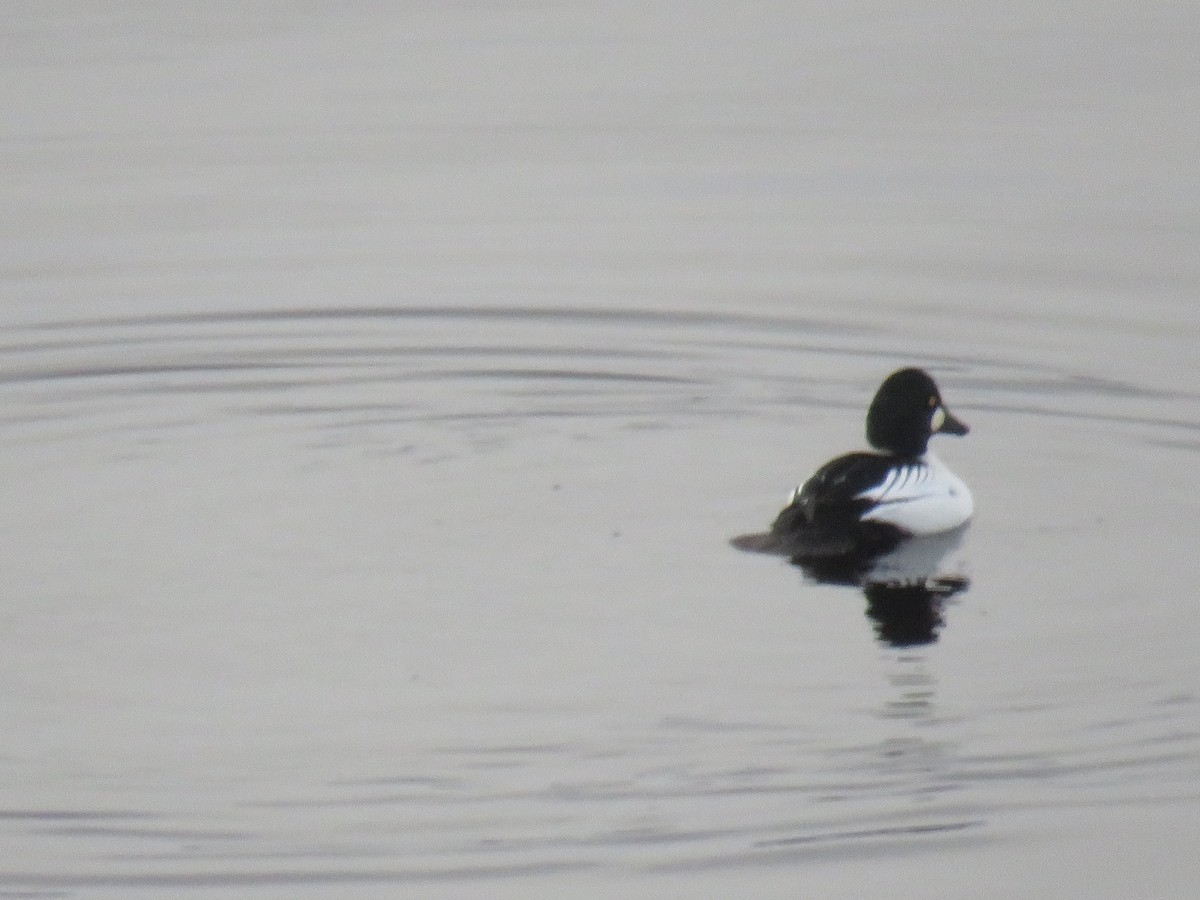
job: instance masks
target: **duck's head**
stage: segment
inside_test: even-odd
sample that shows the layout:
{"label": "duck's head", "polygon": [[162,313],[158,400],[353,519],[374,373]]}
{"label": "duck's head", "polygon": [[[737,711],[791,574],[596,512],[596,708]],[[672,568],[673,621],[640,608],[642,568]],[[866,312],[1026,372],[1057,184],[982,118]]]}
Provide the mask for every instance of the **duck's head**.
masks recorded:
{"label": "duck's head", "polygon": [[866,435],[869,443],[878,449],[906,457],[915,457],[925,453],[929,438],[937,432],[963,436],[969,432],[968,426],[949,412],[942,400],[937,385],[925,371],[917,368],[905,368],[892,373],[880,386],[868,410]]}

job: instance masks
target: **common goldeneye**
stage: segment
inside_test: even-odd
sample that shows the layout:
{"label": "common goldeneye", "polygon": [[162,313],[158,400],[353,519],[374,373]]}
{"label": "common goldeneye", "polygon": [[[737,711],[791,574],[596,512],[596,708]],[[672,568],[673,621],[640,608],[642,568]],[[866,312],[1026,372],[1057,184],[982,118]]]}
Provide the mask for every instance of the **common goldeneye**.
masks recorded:
{"label": "common goldeneye", "polygon": [[880,386],[867,412],[866,434],[869,444],[880,452],[852,452],[827,462],[795,491],[770,528],[772,541],[797,561],[883,554],[896,547],[904,538],[945,533],[964,525],[973,514],[973,500],[969,488],[926,448],[932,434],[966,435],[969,427],[948,411],[932,378],[920,368],[905,368],[892,373]]}

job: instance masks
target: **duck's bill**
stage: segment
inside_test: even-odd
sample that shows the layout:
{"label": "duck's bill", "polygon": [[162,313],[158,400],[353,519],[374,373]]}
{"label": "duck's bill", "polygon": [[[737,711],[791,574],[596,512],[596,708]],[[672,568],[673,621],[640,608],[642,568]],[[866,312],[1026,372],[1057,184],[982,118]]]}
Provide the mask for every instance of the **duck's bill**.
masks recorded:
{"label": "duck's bill", "polygon": [[968,425],[956,417],[948,410],[943,406],[939,409],[941,421],[935,431],[938,433],[942,433],[961,436],[966,435],[969,431]]}

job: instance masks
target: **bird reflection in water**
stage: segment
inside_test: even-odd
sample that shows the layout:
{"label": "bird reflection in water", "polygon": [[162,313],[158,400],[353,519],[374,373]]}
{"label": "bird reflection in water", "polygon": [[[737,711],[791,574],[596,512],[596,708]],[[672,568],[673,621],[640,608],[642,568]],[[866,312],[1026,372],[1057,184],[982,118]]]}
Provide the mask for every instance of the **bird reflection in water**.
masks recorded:
{"label": "bird reflection in water", "polygon": [[880,641],[892,647],[908,647],[934,643],[944,623],[943,609],[949,599],[969,588],[969,578],[941,571],[943,562],[960,545],[968,526],[937,535],[909,538],[885,553],[858,556],[810,557],[796,554],[775,534],[750,534],[734,538],[731,543],[742,550],[785,556],[815,583],[855,587],[862,590],[867,602],[866,612]]}

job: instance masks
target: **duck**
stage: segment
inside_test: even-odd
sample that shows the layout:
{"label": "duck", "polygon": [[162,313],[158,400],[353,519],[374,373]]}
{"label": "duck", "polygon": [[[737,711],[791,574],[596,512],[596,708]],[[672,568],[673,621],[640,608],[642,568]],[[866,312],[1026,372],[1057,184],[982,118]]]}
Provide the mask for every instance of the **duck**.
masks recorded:
{"label": "duck", "polygon": [[933,434],[966,435],[970,427],[950,412],[933,378],[923,369],[911,367],[894,371],[880,385],[866,413],[866,438],[873,451],[853,451],[828,461],[791,493],[787,503],[771,525],[770,539],[797,562],[874,557],[889,553],[907,539],[942,534],[966,527],[974,512],[974,499],[966,484],[927,448]]}

